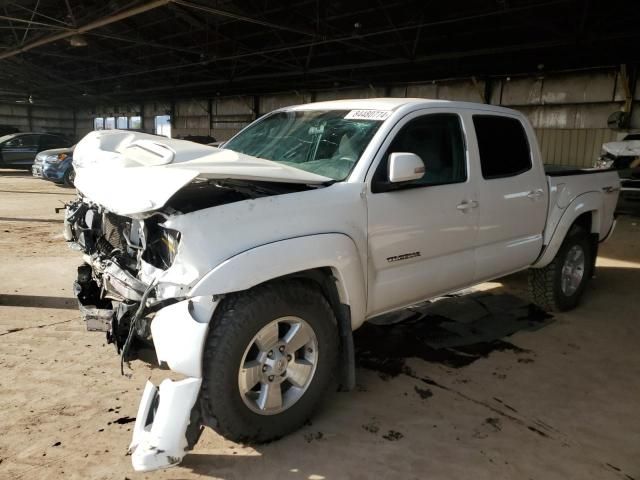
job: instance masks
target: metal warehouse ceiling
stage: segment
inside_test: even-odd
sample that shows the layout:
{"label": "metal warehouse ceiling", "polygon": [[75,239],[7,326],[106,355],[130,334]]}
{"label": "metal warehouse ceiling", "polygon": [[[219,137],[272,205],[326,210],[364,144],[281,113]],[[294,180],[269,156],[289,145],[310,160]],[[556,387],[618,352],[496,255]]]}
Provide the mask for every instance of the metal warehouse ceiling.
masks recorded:
{"label": "metal warehouse ceiling", "polygon": [[606,66],[640,62],[640,6],[637,1],[553,0],[469,0],[427,1],[360,0],[240,1],[168,0],[145,1],[63,0],[0,1],[0,101],[47,101],[79,104],[109,101],[242,93],[246,94],[370,85],[379,87],[401,82],[468,76],[485,77]]}

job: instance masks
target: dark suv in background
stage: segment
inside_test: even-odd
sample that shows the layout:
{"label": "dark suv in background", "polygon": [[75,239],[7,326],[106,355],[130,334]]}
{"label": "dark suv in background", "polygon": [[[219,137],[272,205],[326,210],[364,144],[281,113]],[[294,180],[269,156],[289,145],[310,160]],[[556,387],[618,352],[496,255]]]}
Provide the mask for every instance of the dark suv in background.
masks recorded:
{"label": "dark suv in background", "polygon": [[21,168],[30,169],[38,152],[49,149],[67,147],[71,146],[73,142],[61,135],[42,133],[15,133],[0,137],[0,167],[9,168]]}

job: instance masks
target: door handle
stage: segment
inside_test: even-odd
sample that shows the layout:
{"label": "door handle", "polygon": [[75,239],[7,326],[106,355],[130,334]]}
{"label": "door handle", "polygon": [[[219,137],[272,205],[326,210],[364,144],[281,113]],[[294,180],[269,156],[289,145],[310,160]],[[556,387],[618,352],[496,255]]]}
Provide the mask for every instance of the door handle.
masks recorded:
{"label": "door handle", "polygon": [[544,191],[541,189],[531,190],[527,195],[527,197],[531,199],[536,199],[541,197],[542,195],[543,197]]}
{"label": "door handle", "polygon": [[480,204],[476,201],[463,201],[463,202],[459,204],[456,206],[457,210],[462,211],[466,211],[470,209],[477,208]]}

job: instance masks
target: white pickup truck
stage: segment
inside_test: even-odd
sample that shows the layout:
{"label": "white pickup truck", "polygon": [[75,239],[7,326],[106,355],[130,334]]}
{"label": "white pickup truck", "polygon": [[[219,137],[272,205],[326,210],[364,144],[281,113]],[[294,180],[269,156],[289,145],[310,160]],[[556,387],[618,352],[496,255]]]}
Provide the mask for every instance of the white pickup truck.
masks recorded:
{"label": "white pickup truck", "polygon": [[147,382],[138,412],[131,447],[134,469],[149,470],[178,464],[206,425],[233,440],[262,442],[276,439],[302,426],[334,381],[352,388],[355,374],[352,332],[370,318],[529,267],[532,299],[546,309],[566,310],[576,306],[593,271],[598,246],[613,230],[619,180],[615,171],[545,171],[533,128],[520,112],[494,106],[459,102],[388,98],[324,102],[281,109],[261,117],[219,148],[119,130],[92,132],[76,146],[74,162],[79,199],[66,208],[65,238],[85,254],[75,287],[88,329],[105,331],[126,362],[143,344],[153,345],[158,361],[184,377],[178,381],[165,380],[157,387]]}

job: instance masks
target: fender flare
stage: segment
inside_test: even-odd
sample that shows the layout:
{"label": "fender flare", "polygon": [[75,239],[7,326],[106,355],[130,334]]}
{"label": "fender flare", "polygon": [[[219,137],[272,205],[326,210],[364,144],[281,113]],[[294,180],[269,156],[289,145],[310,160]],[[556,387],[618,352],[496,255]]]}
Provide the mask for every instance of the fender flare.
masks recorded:
{"label": "fender flare", "polygon": [[337,233],[325,233],[291,238],[262,245],[240,253],[224,261],[204,275],[189,292],[188,297],[195,297],[209,295],[219,295],[246,290],[264,282],[287,275],[311,269],[329,267],[336,279],[336,285],[341,303],[349,306],[351,313],[351,326],[354,331],[364,322],[366,313],[366,288],[365,277],[358,250],[353,240],[348,235]]}
{"label": "fender flare", "polygon": [[576,197],[563,212],[558,221],[553,231],[548,236],[545,234],[545,242],[546,246],[536,262],[531,266],[534,268],[542,268],[546,266],[554,259],[570,229],[578,217],[585,213],[592,212],[591,233],[600,234],[601,224],[601,215],[603,208],[603,200],[600,192],[588,192]]}

